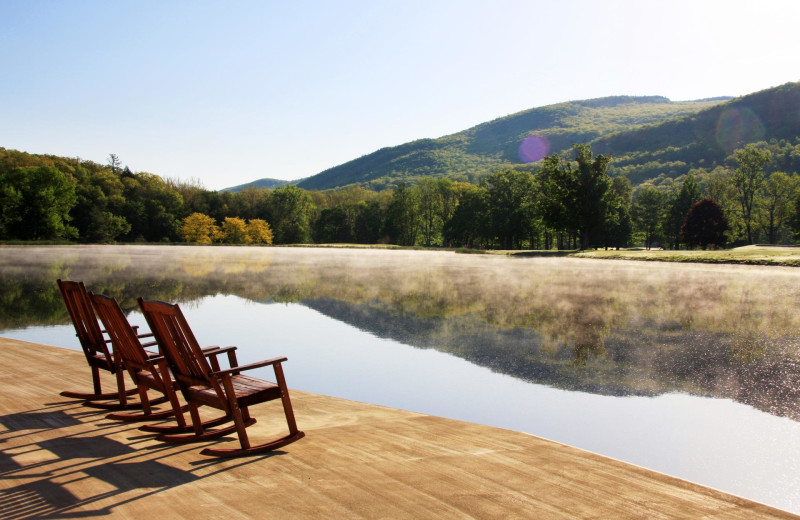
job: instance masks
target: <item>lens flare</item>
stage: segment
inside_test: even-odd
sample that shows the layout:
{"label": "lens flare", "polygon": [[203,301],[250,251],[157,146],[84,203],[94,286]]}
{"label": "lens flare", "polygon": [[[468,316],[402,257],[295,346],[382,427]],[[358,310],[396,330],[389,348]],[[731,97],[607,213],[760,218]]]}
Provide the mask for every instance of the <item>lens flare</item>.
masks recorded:
{"label": "lens flare", "polygon": [[518,156],[523,163],[532,163],[540,160],[548,154],[550,149],[550,142],[544,135],[531,135],[523,140],[520,144],[518,150]]}
{"label": "lens flare", "polygon": [[731,152],[736,149],[743,147],[746,143],[758,141],[763,139],[765,134],[765,129],[761,120],[753,111],[745,107],[740,108],[728,108],[721,113],[717,122],[715,135],[717,143],[721,148],[727,152]]}

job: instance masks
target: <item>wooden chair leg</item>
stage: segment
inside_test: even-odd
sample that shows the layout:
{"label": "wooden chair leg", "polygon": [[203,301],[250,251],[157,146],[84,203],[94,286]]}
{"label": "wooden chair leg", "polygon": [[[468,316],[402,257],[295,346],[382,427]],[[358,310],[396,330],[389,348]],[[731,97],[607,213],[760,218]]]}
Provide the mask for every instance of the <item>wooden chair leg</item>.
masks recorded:
{"label": "wooden chair leg", "polygon": [[181,407],[178,400],[175,392],[171,388],[167,390],[167,396],[170,401],[172,409],[175,411],[175,419],[179,427],[184,428],[187,426],[183,412],[189,409],[188,405],[185,407]]}
{"label": "wooden chair leg", "polygon": [[280,364],[275,364],[274,369],[277,382],[281,391],[281,398],[285,415],[290,433],[292,435],[296,434],[298,431],[289,394],[288,388],[285,381],[284,373]]}
{"label": "wooden chair leg", "polygon": [[245,450],[249,449],[251,447],[247,433],[245,421],[243,415],[242,410],[237,407],[233,412],[233,416],[238,438],[242,449]]}
{"label": "wooden chair leg", "polygon": [[[188,426],[183,413],[190,410],[189,405],[181,406],[171,380],[166,362],[162,360],[159,364],[159,371],[162,375],[165,388],[165,394],[171,404],[171,408],[177,425],[145,425],[139,428],[142,431],[165,434],[185,432],[194,430],[194,425]],[[201,428],[212,427],[228,421],[228,417],[224,417],[201,423]],[[196,413],[195,416],[200,417]]]}
{"label": "wooden chair leg", "polygon": [[[259,454],[274,450],[287,445],[304,437],[304,432],[298,431],[282,371],[279,365],[274,365],[279,386],[282,391],[282,400],[287,421],[290,431],[289,435],[252,447],[245,429],[248,420],[256,421],[249,418],[249,411],[247,407],[239,408],[234,399],[229,398],[229,403],[236,426],[236,430],[239,437],[240,449],[208,448],[201,451],[202,455],[222,457],[234,457]],[[233,387],[229,377],[224,377],[223,382],[227,396],[234,396]]]}
{"label": "wooden chair leg", "polygon": [[178,427],[185,430],[187,425],[183,413],[186,407],[181,407],[175,389],[175,383],[172,381],[168,365],[166,359],[163,359],[158,362],[159,372],[162,377],[162,382],[164,386],[164,393],[169,400],[172,408],[175,412],[175,418]]}
{"label": "wooden chair leg", "polygon": [[[237,402],[231,375],[225,375],[222,379],[223,385],[228,401],[228,406],[234,421],[242,450],[249,450],[250,444],[246,429],[245,420],[250,418],[248,407],[240,407]],[[231,361],[236,362],[235,359]]]}
{"label": "wooden chair leg", "polygon": [[201,420],[199,413],[199,407],[193,403],[189,403],[190,416],[192,421],[192,425],[194,430],[195,435],[202,435],[204,432],[204,427]]}
{"label": "wooden chair leg", "polygon": [[102,394],[101,387],[101,382],[100,377],[99,368],[95,366],[92,366],[92,377],[94,393],[97,394]]}

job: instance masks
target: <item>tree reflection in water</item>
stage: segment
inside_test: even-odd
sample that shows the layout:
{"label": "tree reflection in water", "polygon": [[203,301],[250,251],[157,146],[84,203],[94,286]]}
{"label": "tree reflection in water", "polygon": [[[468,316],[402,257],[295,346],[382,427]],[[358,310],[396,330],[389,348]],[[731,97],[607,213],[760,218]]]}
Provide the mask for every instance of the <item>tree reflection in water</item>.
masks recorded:
{"label": "tree reflection in water", "polygon": [[236,295],[255,302],[296,302],[376,335],[418,347],[444,351],[517,378],[561,388],[610,395],[655,395],[674,391],[730,398],[770,413],[800,421],[799,327],[800,271],[796,268],[647,263],[560,258],[514,258],[486,255],[459,255],[449,252],[342,249],[148,246],[12,247],[0,247],[0,334],[6,329],[69,323],[55,283],[56,278],[83,280],[92,291],[116,297],[126,310],[136,309],[136,296],[182,303],[217,294]]}

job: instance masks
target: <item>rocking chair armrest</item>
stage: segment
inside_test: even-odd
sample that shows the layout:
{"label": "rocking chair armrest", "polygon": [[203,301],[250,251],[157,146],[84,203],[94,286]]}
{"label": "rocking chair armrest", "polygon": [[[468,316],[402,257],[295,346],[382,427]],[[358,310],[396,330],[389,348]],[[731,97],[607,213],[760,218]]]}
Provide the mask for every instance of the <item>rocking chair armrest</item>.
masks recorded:
{"label": "rocking chair armrest", "polygon": [[207,347],[201,349],[206,357],[211,355],[216,356],[225,353],[234,351],[238,348],[235,346],[220,347],[216,345]]}
{"label": "rocking chair armrest", "polygon": [[234,374],[243,371],[279,364],[288,360],[286,357],[280,357],[252,363],[217,371],[211,372],[210,375],[215,376],[223,376],[229,374]]}

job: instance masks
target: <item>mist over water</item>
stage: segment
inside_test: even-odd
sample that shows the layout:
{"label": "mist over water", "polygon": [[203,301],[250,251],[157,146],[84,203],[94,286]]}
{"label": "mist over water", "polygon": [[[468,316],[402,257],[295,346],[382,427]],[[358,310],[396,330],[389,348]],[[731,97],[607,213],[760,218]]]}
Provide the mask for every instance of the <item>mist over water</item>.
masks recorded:
{"label": "mist over water", "polygon": [[238,344],[242,363],[287,354],[286,376],[292,388],[524,431],[631,462],[800,513],[800,351],[800,268],[651,263],[558,258],[518,258],[445,252],[354,249],[121,246],[76,247],[0,247],[0,335],[77,348],[77,343],[55,283],[56,278],[83,280],[91,291],[117,297],[133,323],[144,323],[136,309],[136,296],[180,303],[202,344]]}

